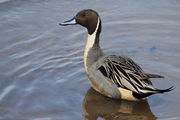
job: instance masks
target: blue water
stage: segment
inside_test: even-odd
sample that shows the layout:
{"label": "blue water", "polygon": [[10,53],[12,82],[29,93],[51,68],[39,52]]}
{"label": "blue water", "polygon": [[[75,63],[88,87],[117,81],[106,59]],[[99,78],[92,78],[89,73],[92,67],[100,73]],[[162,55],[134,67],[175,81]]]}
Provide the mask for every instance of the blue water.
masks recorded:
{"label": "blue water", "polygon": [[[57,120],[86,119],[90,120],[103,119],[134,119],[138,120],[145,118],[163,120],[180,120],[180,103],[179,99],[180,83],[179,77],[180,73],[180,21],[180,2],[177,0],[127,0],[112,0],[110,1],[96,0],[91,1],[87,0],[33,0],[29,1],[19,0],[0,1],[0,95],[0,119],[4,120],[14,119],[21,120],[19,119]],[[106,53],[117,54],[124,54],[130,57],[143,67],[144,71],[151,73],[156,73],[164,75],[166,79],[153,79],[152,81],[157,88],[166,88],[173,85],[175,86],[175,90],[169,93],[149,97],[147,103],[129,103],[121,100],[117,101],[106,98],[91,90],[83,66],[83,52],[87,34],[85,29],[80,26],[76,26],[60,27],[58,23],[72,18],[78,11],[87,8],[95,9],[100,14],[102,21],[101,45]]]}

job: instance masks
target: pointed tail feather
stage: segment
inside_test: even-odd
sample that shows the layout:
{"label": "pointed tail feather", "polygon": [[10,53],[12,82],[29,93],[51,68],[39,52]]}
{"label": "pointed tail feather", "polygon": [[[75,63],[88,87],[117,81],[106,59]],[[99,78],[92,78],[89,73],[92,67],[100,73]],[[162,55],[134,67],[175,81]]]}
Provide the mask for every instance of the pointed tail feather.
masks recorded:
{"label": "pointed tail feather", "polygon": [[144,92],[139,93],[133,92],[133,96],[139,99],[144,98],[157,93],[162,93],[172,91],[174,88],[174,86],[169,87],[171,88],[160,90],[162,89],[158,89],[152,90],[152,89],[147,92],[146,90],[147,93],[142,93]]}
{"label": "pointed tail feather", "polygon": [[150,90],[146,93],[141,92],[139,93],[133,92],[133,96],[139,99],[144,98],[157,93],[162,93],[172,91],[174,88],[174,86],[169,87],[171,88],[161,90],[159,89],[151,90],[153,89]]}
{"label": "pointed tail feather", "polygon": [[164,89],[160,90],[162,89],[156,89],[156,93],[161,93],[168,92],[174,90],[174,86],[169,87],[171,88]]}

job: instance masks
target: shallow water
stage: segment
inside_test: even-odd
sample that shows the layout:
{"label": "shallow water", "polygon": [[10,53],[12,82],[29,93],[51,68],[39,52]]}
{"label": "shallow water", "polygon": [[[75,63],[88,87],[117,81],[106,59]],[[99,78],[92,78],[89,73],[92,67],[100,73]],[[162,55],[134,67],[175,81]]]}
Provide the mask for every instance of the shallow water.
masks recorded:
{"label": "shallow water", "polygon": [[[100,119],[113,120],[126,119],[147,120],[179,120],[180,118],[180,86],[180,82],[179,78],[180,74],[180,33],[180,2],[177,0],[140,0],[136,1],[132,0],[110,0],[112,1],[96,0],[91,1],[89,0],[34,0],[29,1],[21,0],[2,0],[0,3],[0,78],[0,119],[7,120],[13,119],[58,120],[79,120],[83,119],[92,120]],[[124,54],[129,56],[142,66],[143,71],[165,75],[166,79],[157,79],[151,80],[157,88],[166,88],[172,85],[176,87],[174,91],[164,94],[156,95],[149,97],[147,102],[130,102],[119,100],[113,100],[102,96],[91,89],[86,76],[83,66],[83,51],[86,40],[86,30],[79,26],[72,26],[64,27],[58,26],[58,23],[71,18],[80,10],[85,8],[89,8],[97,10],[101,16],[103,28],[101,36],[101,45],[105,52],[113,54]]]}

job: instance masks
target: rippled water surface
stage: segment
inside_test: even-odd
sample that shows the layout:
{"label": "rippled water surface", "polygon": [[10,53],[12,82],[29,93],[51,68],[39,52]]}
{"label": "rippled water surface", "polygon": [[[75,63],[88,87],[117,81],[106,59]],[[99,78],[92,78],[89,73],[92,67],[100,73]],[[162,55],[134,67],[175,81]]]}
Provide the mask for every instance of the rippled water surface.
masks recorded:
{"label": "rippled water surface", "polygon": [[[113,0],[109,1],[99,0],[1,0],[0,3],[0,119],[5,120],[19,120],[23,119],[46,120],[80,120],[84,119],[91,120],[128,120],[179,120],[180,118],[180,39],[180,0]],[[113,54],[124,54],[129,56],[142,66],[145,72],[158,73],[167,77],[164,79],[152,79],[154,85],[159,88],[166,88],[172,85],[176,87],[174,91],[164,94],[156,95],[149,97],[147,102],[130,102],[119,100],[113,100],[100,95],[90,88],[83,66],[83,51],[87,34],[85,29],[80,26],[72,26],[64,27],[58,26],[58,23],[71,18],[80,10],[85,8],[89,8],[97,10],[101,16],[103,29],[101,36],[101,45],[105,52]]]}

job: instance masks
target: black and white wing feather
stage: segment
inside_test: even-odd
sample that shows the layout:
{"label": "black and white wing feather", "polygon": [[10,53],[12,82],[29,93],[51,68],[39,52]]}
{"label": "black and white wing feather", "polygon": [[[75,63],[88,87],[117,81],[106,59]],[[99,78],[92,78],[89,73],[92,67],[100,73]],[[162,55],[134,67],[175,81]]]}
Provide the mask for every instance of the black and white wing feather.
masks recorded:
{"label": "black and white wing feather", "polygon": [[145,74],[139,66],[129,58],[125,56],[122,56],[110,55],[105,57],[104,57],[101,61],[98,67],[98,70],[106,77],[110,79],[110,81],[111,81],[119,87],[138,93],[146,93],[150,92],[155,91],[155,89],[152,85],[151,81],[147,78],[155,77],[159,77],[159,78],[163,77],[163,76],[151,74]]}

